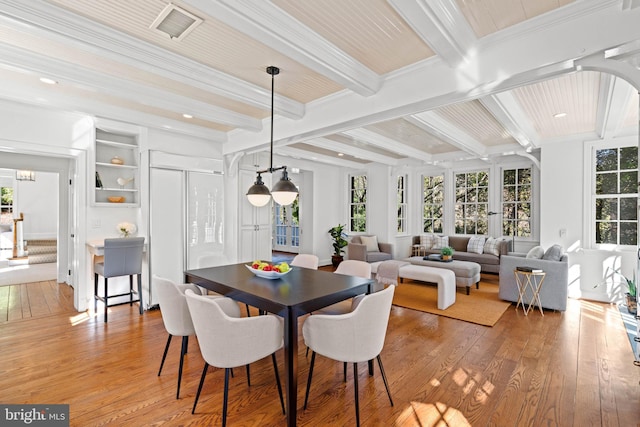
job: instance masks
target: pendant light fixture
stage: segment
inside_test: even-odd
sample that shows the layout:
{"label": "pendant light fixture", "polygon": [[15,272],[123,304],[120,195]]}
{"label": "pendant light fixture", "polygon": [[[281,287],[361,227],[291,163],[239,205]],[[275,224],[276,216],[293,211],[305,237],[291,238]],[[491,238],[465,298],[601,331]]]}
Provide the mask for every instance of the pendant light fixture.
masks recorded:
{"label": "pendant light fixture", "polygon": [[[274,76],[280,73],[280,69],[274,66],[268,66],[266,72],[272,76],[271,105],[271,124],[270,147],[270,166],[268,169],[257,171],[257,177],[255,183],[251,186],[246,194],[249,202],[254,206],[259,207],[266,205],[272,197],[276,203],[285,206],[290,205],[296,198],[298,194],[298,189],[288,177],[287,166],[283,166],[275,168],[273,166],[273,132],[274,110]],[[272,173],[279,170],[283,170],[282,178],[275,184],[270,192],[262,180],[261,173]]]}

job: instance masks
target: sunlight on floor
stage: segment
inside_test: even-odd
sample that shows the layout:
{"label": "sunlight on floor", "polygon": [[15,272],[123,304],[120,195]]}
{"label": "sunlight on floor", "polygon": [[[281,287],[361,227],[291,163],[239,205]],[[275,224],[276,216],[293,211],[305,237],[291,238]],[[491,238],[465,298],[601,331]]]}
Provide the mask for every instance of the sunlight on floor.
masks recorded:
{"label": "sunlight on floor", "polygon": [[443,426],[453,426],[460,427],[471,426],[471,423],[464,417],[460,411],[445,404],[437,401],[435,404],[418,402],[411,402],[411,406],[406,409],[398,418],[405,420],[415,419],[417,425],[424,427]]}
{"label": "sunlight on floor", "polygon": [[95,316],[87,310],[86,312],[80,313],[76,315],[69,318],[71,325],[74,326],[78,325],[90,319]]}

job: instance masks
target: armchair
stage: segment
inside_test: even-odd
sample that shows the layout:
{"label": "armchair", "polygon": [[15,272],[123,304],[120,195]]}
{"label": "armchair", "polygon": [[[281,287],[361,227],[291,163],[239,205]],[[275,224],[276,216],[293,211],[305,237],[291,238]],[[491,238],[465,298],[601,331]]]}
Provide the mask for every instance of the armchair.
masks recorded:
{"label": "armchair", "polygon": [[569,267],[567,254],[563,253],[559,261],[539,259],[535,258],[526,258],[524,254],[514,254],[501,256],[499,279],[499,298],[508,301],[517,302],[518,298],[518,290],[514,273],[516,267],[523,266],[541,269],[546,273],[545,278],[540,293],[540,300],[543,308],[562,311],[566,310],[568,294],[568,273]]}
{"label": "armchair", "polygon": [[389,243],[379,243],[377,240],[377,236],[353,236],[347,246],[347,255],[349,260],[358,260],[371,263],[379,261],[390,260],[393,256],[393,245]]}

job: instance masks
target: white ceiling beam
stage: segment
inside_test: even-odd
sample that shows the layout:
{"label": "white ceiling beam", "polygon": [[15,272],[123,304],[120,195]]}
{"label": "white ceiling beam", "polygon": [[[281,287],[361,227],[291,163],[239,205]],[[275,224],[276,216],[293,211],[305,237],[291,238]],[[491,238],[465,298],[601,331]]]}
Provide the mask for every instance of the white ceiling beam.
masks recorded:
{"label": "white ceiling beam", "polygon": [[475,34],[454,0],[418,0],[414,1],[398,0],[387,0],[390,4],[422,39],[426,43],[430,46],[439,57],[451,67],[455,68],[461,63],[466,62],[476,40]]}
{"label": "white ceiling beam", "polygon": [[[134,67],[237,101],[246,103],[255,107],[271,110],[271,91],[249,83],[206,66],[202,64],[112,29],[101,24],[70,12],[41,0],[31,0],[27,2],[17,2],[9,0],[0,0],[0,25],[13,31],[23,32],[35,36],[60,42],[129,66]],[[279,95],[273,105],[278,114],[294,119],[298,119],[304,116],[304,104]]]}
{"label": "white ceiling beam", "polygon": [[364,149],[356,147],[351,145],[338,142],[325,138],[316,138],[309,141],[305,141],[305,143],[329,150],[350,155],[357,158],[388,165],[394,166],[398,164],[398,159],[393,158]]}
{"label": "white ceiling beam", "polygon": [[261,120],[176,94],[103,73],[68,62],[26,51],[0,42],[0,67],[11,69],[15,68],[28,71],[39,77],[47,77],[56,79],[61,84],[68,85],[72,84],[81,87],[89,87],[106,95],[118,97],[134,102],[167,110],[179,114],[188,113],[201,119],[226,125],[251,130],[259,130],[263,127]]}
{"label": "white ceiling beam", "polygon": [[356,162],[335,156],[330,156],[318,153],[314,153],[289,146],[278,148],[278,154],[286,155],[293,158],[310,160],[316,162],[318,162],[335,166],[358,169],[364,166],[362,163]]}
{"label": "white ceiling beam", "polygon": [[486,148],[483,144],[472,137],[451,123],[432,111],[428,111],[409,116],[404,118],[409,122],[421,128],[447,143],[461,150],[476,156],[480,157],[485,154]]}
{"label": "white ceiling beam", "polygon": [[366,143],[398,154],[407,157],[422,160],[420,161],[428,162],[432,160],[432,156],[428,153],[405,144],[397,140],[386,137],[366,129],[360,128],[343,132],[343,134]]}
{"label": "white ceiling beam", "polygon": [[616,136],[621,128],[626,117],[627,108],[634,91],[630,84],[623,80],[610,74],[605,73],[601,73],[600,84],[600,92],[598,100],[595,131],[602,138],[612,137]]}
{"label": "white ceiling beam", "polygon": [[235,29],[267,45],[271,48],[317,72],[362,96],[370,96],[378,91],[382,82],[380,76],[295,19],[270,2],[261,0],[184,0],[184,2],[206,13],[223,21]]}
{"label": "white ceiling beam", "polygon": [[527,148],[530,144],[534,147],[538,147],[540,138],[530,121],[529,118],[511,92],[502,92],[478,99],[481,103],[507,131],[521,146]]}

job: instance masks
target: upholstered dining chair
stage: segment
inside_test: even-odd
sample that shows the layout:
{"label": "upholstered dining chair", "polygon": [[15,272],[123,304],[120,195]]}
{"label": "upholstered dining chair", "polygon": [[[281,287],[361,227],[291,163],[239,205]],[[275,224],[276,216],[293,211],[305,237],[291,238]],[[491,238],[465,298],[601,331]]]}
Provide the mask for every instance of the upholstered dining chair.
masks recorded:
{"label": "upholstered dining chair", "polygon": [[[140,307],[139,309],[141,316],[143,313],[143,304],[141,274],[142,270],[142,261],[145,237],[129,237],[127,238],[109,238],[104,240],[104,261],[94,264],[94,312],[97,312],[97,300],[104,302],[104,322],[107,323],[108,303],[108,299],[111,298],[129,295],[130,305],[133,305],[133,295],[137,293]],[[129,292],[112,295],[108,295],[108,279],[121,276],[129,276]],[[99,276],[103,276],[104,280],[104,296],[100,296],[98,292],[98,286]],[[133,276],[137,275],[137,292],[133,287]]]}
{"label": "upholstered dining chair", "polygon": [[293,259],[289,265],[294,266],[305,268],[317,270],[319,262],[318,256],[311,254],[297,254]]}
{"label": "upholstered dining chair", "polygon": [[[195,330],[184,293],[188,288],[197,294],[201,294],[200,288],[193,284],[187,283],[181,284],[177,284],[170,280],[163,278],[154,275],[152,279],[153,288],[157,293],[162,318],[165,328],[168,333],[168,337],[158,373],[160,377],[170,345],[173,336],[177,336],[182,337],[182,342],[179,366],[176,399],[179,399],[180,388],[183,369],[184,355],[187,353],[189,336],[195,335]],[[222,297],[219,295],[215,294],[207,297]]]}
{"label": "upholstered dining chair", "polygon": [[346,363],[353,363],[356,422],[359,426],[358,363],[377,359],[381,374],[392,407],[393,403],[380,355],[383,348],[395,286],[390,286],[385,289],[372,294],[358,296],[354,298],[354,308],[351,312],[340,315],[325,315],[315,314],[307,318],[303,324],[303,336],[306,344],[312,351],[305,397],[304,409],[307,407],[316,353],[335,360]]}
{"label": "upholstered dining chair", "polygon": [[205,361],[204,367],[192,410],[194,414],[199,398],[209,365],[225,369],[224,390],[222,417],[222,425],[226,426],[228,396],[229,378],[232,368],[247,365],[247,382],[250,386],[248,365],[267,356],[271,355],[283,414],[285,413],[284,402],[275,353],[279,349],[283,347],[283,320],[273,314],[251,317],[240,317],[240,310],[237,302],[229,298],[208,298],[198,295],[191,290],[186,290],[185,294],[202,355]]}
{"label": "upholstered dining chair", "polygon": [[[334,273],[364,278],[368,279],[371,278],[371,264],[365,261],[353,260],[343,260],[338,266]],[[326,314],[343,314],[352,310],[352,299],[347,299],[349,300],[342,301],[320,309],[313,313]]]}

